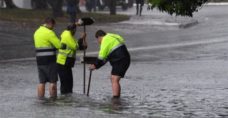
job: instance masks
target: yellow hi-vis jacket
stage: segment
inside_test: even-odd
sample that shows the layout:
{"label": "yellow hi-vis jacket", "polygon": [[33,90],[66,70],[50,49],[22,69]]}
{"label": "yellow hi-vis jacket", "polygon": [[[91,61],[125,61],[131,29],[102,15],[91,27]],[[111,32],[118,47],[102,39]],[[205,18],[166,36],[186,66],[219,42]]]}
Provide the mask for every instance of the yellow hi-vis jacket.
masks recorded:
{"label": "yellow hi-vis jacket", "polygon": [[[77,41],[71,33],[70,31],[66,30],[61,34],[61,45],[65,47],[66,48],[63,48],[59,49],[58,55],[57,58],[57,63],[61,65],[65,65],[67,60],[69,59],[73,59],[73,61],[75,61],[76,55],[76,51],[79,47],[79,45]],[[73,63],[74,65],[74,62],[70,62]],[[73,66],[72,63],[71,66]]]}
{"label": "yellow hi-vis jacket", "polygon": [[107,33],[103,38],[100,46],[100,50],[99,52],[98,59],[102,60],[106,60],[108,58],[109,54],[119,47],[124,45],[125,41],[124,40],[120,35],[109,33]]}
{"label": "yellow hi-vis jacket", "polygon": [[56,49],[59,49],[61,45],[60,46],[60,41],[56,35],[53,30],[49,29],[48,28],[44,26],[41,26],[35,31],[34,36],[34,44],[36,49],[36,53],[37,63],[39,65],[46,65],[50,63],[51,62],[55,62],[56,60]]}

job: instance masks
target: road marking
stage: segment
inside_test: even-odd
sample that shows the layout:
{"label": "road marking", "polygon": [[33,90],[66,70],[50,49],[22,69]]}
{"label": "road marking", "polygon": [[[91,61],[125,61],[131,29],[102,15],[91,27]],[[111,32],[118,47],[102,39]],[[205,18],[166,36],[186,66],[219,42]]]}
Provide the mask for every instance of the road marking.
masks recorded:
{"label": "road marking", "polygon": [[[167,49],[172,48],[176,48],[190,46],[202,45],[209,44],[225,42],[228,42],[228,37],[220,37],[222,38],[217,38],[205,40],[189,42],[184,42],[172,44],[155,45],[147,46],[133,48],[129,48],[127,49],[131,52],[137,51],[150,50]],[[1,60],[0,63],[10,62],[21,61],[34,61],[35,59],[35,57],[32,57],[28,58],[23,58],[15,59]],[[95,52],[87,52],[86,55],[97,55],[98,53],[98,51],[93,51]],[[83,55],[83,53],[78,53],[77,56],[78,56],[77,60],[80,60],[80,57],[84,56]]]}

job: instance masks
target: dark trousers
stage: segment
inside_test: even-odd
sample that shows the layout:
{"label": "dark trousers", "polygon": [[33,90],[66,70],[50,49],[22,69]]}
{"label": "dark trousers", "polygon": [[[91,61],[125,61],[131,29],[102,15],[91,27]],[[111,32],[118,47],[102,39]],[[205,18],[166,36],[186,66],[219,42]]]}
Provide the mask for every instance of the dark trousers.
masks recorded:
{"label": "dark trousers", "polygon": [[144,0],[136,0],[136,15],[140,15],[141,16],[142,11],[144,3]]}
{"label": "dark trousers", "polygon": [[65,66],[58,64],[58,72],[60,79],[60,84],[61,82],[60,88],[61,94],[68,94],[73,92],[73,79],[72,68],[70,67]]}

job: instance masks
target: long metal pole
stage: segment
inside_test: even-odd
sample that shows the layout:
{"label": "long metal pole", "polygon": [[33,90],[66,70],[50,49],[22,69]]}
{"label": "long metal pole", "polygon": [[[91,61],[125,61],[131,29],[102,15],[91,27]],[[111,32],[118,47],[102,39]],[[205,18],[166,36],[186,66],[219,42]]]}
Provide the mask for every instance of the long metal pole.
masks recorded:
{"label": "long metal pole", "polygon": [[[84,65],[83,70],[83,92],[85,95],[85,90],[86,90],[85,86],[86,82],[86,69],[85,58],[86,54],[86,50],[84,47],[83,58],[84,63],[82,64],[84,64],[83,67]],[[84,24],[84,33],[86,33],[86,27]],[[83,45],[85,46],[85,38],[83,41]]]}
{"label": "long metal pole", "polygon": [[87,96],[89,96],[90,86],[92,73],[92,70],[90,70],[89,80],[88,85],[87,92]]}

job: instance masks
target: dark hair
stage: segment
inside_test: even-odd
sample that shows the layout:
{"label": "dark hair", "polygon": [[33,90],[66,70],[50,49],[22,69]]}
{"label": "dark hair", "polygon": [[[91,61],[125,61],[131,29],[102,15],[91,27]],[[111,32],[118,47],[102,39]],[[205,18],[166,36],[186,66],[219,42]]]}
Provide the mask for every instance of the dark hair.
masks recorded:
{"label": "dark hair", "polygon": [[69,31],[74,30],[76,29],[76,25],[74,24],[69,25],[67,26],[67,30],[71,30]]}
{"label": "dark hair", "polygon": [[50,24],[48,23],[55,24],[56,23],[54,18],[48,17],[46,19],[45,17],[44,23]]}
{"label": "dark hair", "polygon": [[106,34],[107,33],[102,30],[98,30],[95,35],[96,39],[97,38],[101,36],[105,36]]}
{"label": "dark hair", "polygon": [[75,24],[70,24],[72,25],[68,25],[66,29],[70,31],[72,34],[73,35],[74,35],[76,31],[76,27],[77,28]]}

